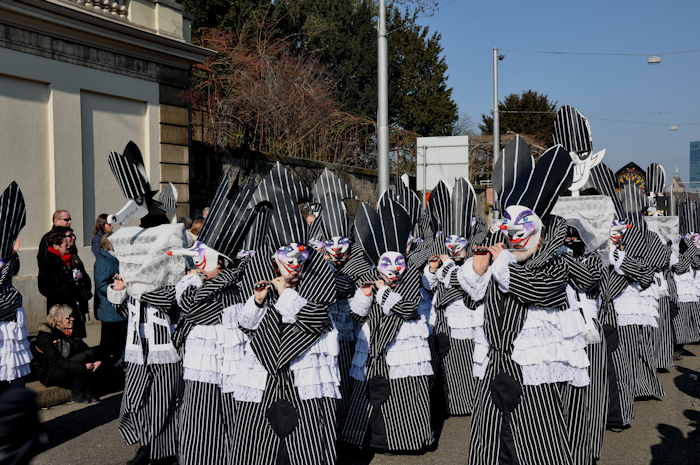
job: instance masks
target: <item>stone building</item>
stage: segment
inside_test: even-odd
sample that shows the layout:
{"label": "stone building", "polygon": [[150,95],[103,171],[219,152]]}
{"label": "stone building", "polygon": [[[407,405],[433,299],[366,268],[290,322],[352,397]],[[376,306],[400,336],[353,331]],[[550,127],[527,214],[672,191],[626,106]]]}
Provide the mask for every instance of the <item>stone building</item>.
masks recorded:
{"label": "stone building", "polygon": [[152,186],[171,181],[179,190],[179,214],[189,214],[189,134],[190,114],[183,92],[188,88],[193,64],[202,62],[211,52],[191,44],[191,22],[180,3],[173,0],[2,0],[0,4],[0,184],[3,188],[12,180],[18,181],[26,197],[28,212],[27,226],[22,233],[21,271],[17,283],[24,296],[32,327],[44,316],[45,302],[36,289],[36,250],[40,237],[50,228],[52,211],[58,208],[70,209],[82,256],[90,273],[93,259],[89,246],[96,214],[117,210],[125,202],[104,160],[109,151],[121,151],[130,139],[141,147]]}

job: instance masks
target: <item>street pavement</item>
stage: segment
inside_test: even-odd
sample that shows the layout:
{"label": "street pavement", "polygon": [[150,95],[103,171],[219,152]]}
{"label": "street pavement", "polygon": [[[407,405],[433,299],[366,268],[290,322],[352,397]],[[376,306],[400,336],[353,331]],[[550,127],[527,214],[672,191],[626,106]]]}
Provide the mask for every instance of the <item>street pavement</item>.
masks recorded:
{"label": "street pavement", "polygon": [[[686,356],[668,373],[660,373],[666,394],[663,401],[650,400],[635,402],[635,421],[632,427],[622,432],[607,432],[600,465],[700,465],[700,434],[697,429],[700,416],[700,346],[688,346],[689,350],[699,356]],[[135,447],[125,446],[119,438],[118,420],[120,393],[104,397],[101,403],[87,406],[71,403],[40,411],[40,415],[50,441],[48,448],[33,461],[33,465],[122,465],[134,455]],[[428,465],[467,464],[470,418],[452,418],[445,423],[437,449],[422,455],[410,456],[396,456],[343,451],[339,453],[340,465]]]}

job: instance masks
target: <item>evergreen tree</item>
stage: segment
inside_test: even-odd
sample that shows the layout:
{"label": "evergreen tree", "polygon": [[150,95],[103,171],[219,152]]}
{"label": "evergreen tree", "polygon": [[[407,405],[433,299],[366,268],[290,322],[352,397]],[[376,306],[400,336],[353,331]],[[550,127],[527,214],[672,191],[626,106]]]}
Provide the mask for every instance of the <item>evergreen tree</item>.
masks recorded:
{"label": "evergreen tree", "polygon": [[[503,102],[499,103],[500,117],[500,131],[503,135],[508,132],[531,135],[546,146],[553,145],[553,140],[552,136],[554,120],[557,109],[557,102],[550,101],[548,96],[529,89],[520,95],[516,94],[509,94]],[[482,115],[482,122],[479,127],[484,135],[493,134],[493,116]]]}

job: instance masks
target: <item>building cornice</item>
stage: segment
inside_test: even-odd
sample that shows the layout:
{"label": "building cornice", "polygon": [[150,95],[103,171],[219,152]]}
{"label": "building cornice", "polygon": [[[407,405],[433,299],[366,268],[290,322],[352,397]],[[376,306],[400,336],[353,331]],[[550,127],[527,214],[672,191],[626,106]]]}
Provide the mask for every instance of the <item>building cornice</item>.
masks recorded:
{"label": "building cornice", "polygon": [[122,54],[150,60],[169,65],[187,68],[194,63],[200,63],[215,52],[178,39],[159,34],[152,30],[115,18],[93,12],[61,0],[1,0],[0,5],[0,22],[46,34],[85,45],[103,48]]}

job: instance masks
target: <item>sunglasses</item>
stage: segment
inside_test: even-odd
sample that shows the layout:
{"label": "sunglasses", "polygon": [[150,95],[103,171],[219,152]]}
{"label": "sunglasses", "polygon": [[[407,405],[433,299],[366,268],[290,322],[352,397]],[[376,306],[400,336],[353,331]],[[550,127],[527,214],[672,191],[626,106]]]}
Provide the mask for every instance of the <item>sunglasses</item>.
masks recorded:
{"label": "sunglasses", "polygon": [[71,222],[72,220],[72,218],[70,217],[66,218],[61,218],[58,220],[66,222]]}

